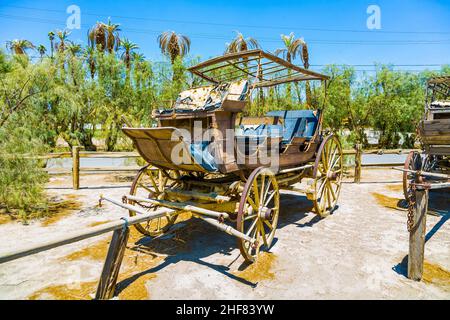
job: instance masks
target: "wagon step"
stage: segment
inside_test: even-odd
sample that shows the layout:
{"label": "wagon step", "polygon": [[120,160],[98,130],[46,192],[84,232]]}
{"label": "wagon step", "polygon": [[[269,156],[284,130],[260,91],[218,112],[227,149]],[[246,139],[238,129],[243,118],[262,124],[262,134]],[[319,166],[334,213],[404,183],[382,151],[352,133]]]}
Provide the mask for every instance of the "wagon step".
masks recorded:
{"label": "wagon step", "polygon": [[220,203],[228,202],[232,199],[231,198],[227,196],[223,196],[219,195],[216,193],[201,193],[193,191],[189,191],[165,190],[165,192],[169,195],[182,198],[195,198],[193,199],[208,201]]}

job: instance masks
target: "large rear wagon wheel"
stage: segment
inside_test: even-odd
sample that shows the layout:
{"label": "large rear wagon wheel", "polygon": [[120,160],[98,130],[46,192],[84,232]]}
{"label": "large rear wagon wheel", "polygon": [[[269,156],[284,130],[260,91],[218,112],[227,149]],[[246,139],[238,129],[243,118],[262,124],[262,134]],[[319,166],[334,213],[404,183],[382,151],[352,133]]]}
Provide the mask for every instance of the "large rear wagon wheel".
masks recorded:
{"label": "large rear wagon wheel", "polygon": [[[165,195],[164,190],[167,188],[176,188],[180,186],[180,184],[175,178],[177,174],[176,172],[172,172],[168,173],[175,179],[172,179],[162,173],[161,169],[152,168],[148,165],[139,170],[131,186],[130,195],[151,199],[164,200]],[[155,237],[167,232],[170,227],[175,223],[176,215],[168,215],[166,216],[150,220],[144,223],[134,224],[135,227],[142,235]],[[155,211],[158,207],[149,203],[131,200],[127,200],[129,204],[141,207],[148,211]],[[132,211],[128,211],[131,217],[137,214]]]}
{"label": "large rear wagon wheel", "polygon": [[308,198],[313,201],[314,209],[316,214],[323,218],[326,217],[335,210],[340,193],[343,173],[343,155],[341,145],[337,137],[333,135],[328,135],[323,141],[317,153],[313,171],[313,176],[312,193],[308,194]]}
{"label": "large rear wagon wheel", "polygon": [[[418,171],[422,169],[422,158],[419,152],[415,151],[411,151],[408,155],[405,161],[404,168],[407,170]],[[408,172],[403,172],[403,191],[405,199],[409,202],[412,195],[411,192],[411,184],[415,182],[415,174]]]}
{"label": "large rear wagon wheel", "polygon": [[246,182],[239,206],[237,220],[237,230],[256,240],[254,246],[249,242],[242,239],[238,239],[238,245],[241,253],[245,260],[251,263],[256,260],[261,250],[269,250],[273,240],[278,222],[280,202],[280,195],[278,185],[275,174],[268,168],[261,167],[254,170]]}

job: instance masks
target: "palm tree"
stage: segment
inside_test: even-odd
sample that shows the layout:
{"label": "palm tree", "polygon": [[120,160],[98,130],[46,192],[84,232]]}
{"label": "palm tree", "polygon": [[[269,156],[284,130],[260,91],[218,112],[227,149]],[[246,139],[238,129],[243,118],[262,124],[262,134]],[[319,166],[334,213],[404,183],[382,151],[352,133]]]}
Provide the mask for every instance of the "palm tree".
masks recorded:
{"label": "palm tree", "polygon": [[180,34],[178,34],[173,31],[166,31],[158,36],[158,41],[162,54],[167,56],[171,59],[171,64],[173,65],[177,57],[183,57],[189,53],[191,41],[188,37]]}
{"label": "palm tree", "polygon": [[43,59],[44,55],[46,54],[47,50],[45,46],[41,44],[41,46],[40,44],[37,48],[37,50],[39,54],[41,59]]}
{"label": "palm tree", "polygon": [[66,43],[67,39],[70,34],[70,32],[66,30],[58,30],[56,33],[56,35],[59,39],[59,43],[55,44],[55,49],[59,52],[64,52],[66,48]]}
{"label": "palm tree", "polygon": [[91,78],[94,79],[96,70],[95,55],[95,48],[88,46],[84,52],[84,56],[88,64],[90,72]]}
{"label": "palm tree", "polygon": [[131,61],[132,57],[131,55],[134,51],[135,50],[139,48],[138,45],[137,45],[125,38],[125,39],[120,41],[120,47],[123,51],[121,57],[123,60],[128,70],[131,66]]}
{"label": "palm tree", "polygon": [[[307,45],[305,41],[301,38],[296,39],[294,33],[292,32],[288,35],[280,35],[285,47],[277,50],[275,52],[276,55],[282,55],[284,59],[291,63],[295,60],[297,56],[300,56],[302,62],[305,69],[309,69],[309,54]],[[306,92],[307,104],[310,105],[311,91],[308,80],[306,83]],[[287,87],[288,100],[290,101],[291,93],[291,88],[289,83]]]}
{"label": "palm tree", "polygon": [[136,63],[143,62],[145,61],[145,56],[141,53],[133,52],[131,52],[131,58],[133,62],[138,62]]}
{"label": "palm tree", "polygon": [[73,56],[78,56],[82,51],[82,46],[80,44],[72,43],[74,42],[69,42],[69,45],[67,45],[67,49],[71,54]]}
{"label": "palm tree", "polygon": [[237,31],[236,30],[237,35],[236,36],[231,42],[226,44],[227,47],[225,53],[234,53],[244,51],[246,51],[250,49],[255,49],[260,47],[258,42],[255,38],[249,37],[245,38],[241,32]]}
{"label": "palm tree", "polygon": [[51,30],[48,34],[48,37],[50,41],[51,57],[52,58],[53,58],[54,46],[55,33],[52,31]]}
{"label": "palm tree", "polygon": [[93,47],[97,47],[100,51],[104,52],[106,49],[109,53],[113,53],[119,46],[120,42],[119,31],[121,31],[119,24],[113,24],[109,18],[108,23],[98,22],[96,24],[92,29],[88,31],[88,38],[89,44]]}
{"label": "palm tree", "polygon": [[15,39],[11,41],[7,41],[6,45],[7,47],[13,54],[18,55],[27,55],[26,51],[30,49],[34,49],[36,47],[28,40],[19,39]]}
{"label": "palm tree", "polygon": [[113,24],[109,18],[108,22],[105,26],[107,33],[107,49],[109,53],[111,53],[116,50],[119,46],[120,42],[119,33],[117,32],[121,31],[120,26],[120,24]]}

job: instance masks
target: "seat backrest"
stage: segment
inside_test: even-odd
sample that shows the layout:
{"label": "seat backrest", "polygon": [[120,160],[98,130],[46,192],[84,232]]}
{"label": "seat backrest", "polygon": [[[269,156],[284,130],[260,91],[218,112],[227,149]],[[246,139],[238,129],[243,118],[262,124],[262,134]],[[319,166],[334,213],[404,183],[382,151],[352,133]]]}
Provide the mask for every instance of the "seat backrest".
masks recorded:
{"label": "seat backrest", "polygon": [[241,101],[245,100],[248,88],[248,81],[246,80],[241,80],[239,81],[230,83],[230,86],[229,86],[227,98],[228,100]]}
{"label": "seat backrest", "polygon": [[285,143],[289,143],[293,137],[301,137],[312,138],[315,132],[318,123],[319,111],[317,111],[315,115],[313,110],[292,110],[288,111],[272,111],[267,114],[267,116],[280,118],[284,120],[283,141]]}
{"label": "seat backrest", "polygon": [[203,87],[195,88],[183,91],[179,95],[175,104],[175,109],[193,110],[204,106],[213,88],[212,86],[205,86]]}

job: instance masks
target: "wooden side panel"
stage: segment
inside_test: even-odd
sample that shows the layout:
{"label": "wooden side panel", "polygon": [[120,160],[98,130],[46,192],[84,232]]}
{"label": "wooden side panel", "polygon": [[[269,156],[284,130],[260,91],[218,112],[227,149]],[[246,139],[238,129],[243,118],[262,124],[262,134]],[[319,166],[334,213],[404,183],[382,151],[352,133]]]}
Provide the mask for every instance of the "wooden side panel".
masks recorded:
{"label": "wooden side panel", "polygon": [[450,119],[440,119],[438,120],[425,120],[420,123],[419,127],[421,138],[424,144],[429,146],[434,145],[446,145],[450,146]]}

